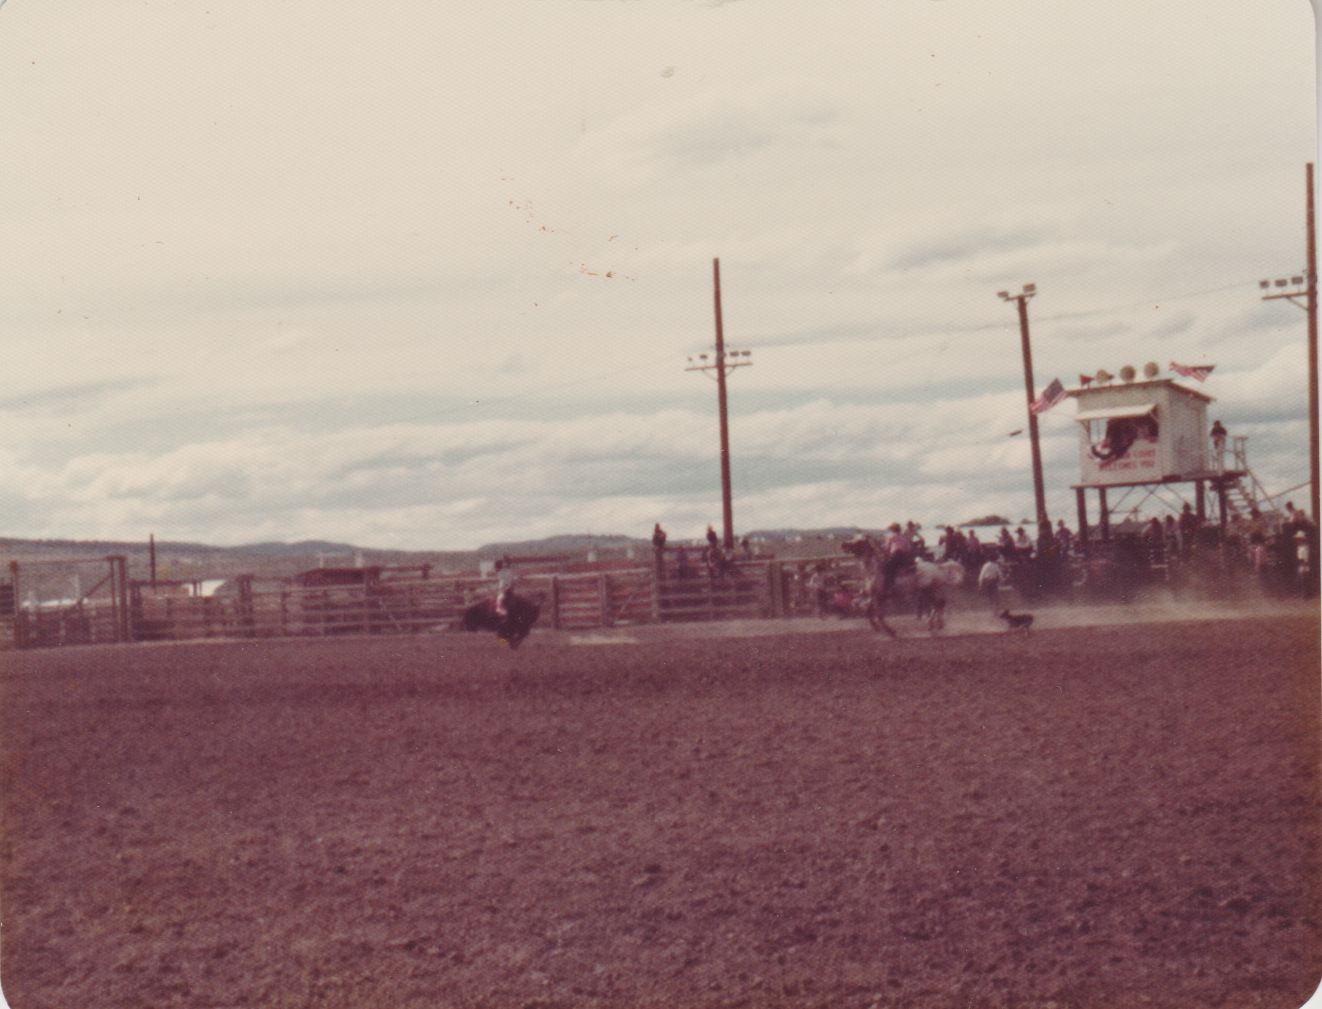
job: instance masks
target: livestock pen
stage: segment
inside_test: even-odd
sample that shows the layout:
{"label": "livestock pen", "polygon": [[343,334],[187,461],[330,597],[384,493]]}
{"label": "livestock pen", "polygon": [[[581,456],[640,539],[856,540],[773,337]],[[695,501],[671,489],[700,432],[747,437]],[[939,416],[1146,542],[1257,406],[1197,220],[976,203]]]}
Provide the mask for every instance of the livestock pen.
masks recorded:
{"label": "livestock pen", "polygon": [[[113,590],[72,600],[56,600],[13,606],[11,643],[20,648],[56,645],[233,638],[319,637],[350,634],[418,634],[454,628],[467,608],[496,592],[494,579],[476,573],[435,576],[426,569],[373,567],[314,571],[294,579],[262,581],[245,574],[213,587],[199,583],[154,583],[124,578],[122,559],[107,559]],[[655,622],[795,616],[791,593],[784,590],[785,570],[773,562],[746,562],[721,578],[658,581],[652,568],[521,575],[518,592],[543,601],[539,626],[571,630]],[[11,567],[14,586],[34,584],[33,568],[15,563]]]}
{"label": "livestock pen", "polygon": [[[421,634],[455,627],[468,606],[495,594],[495,578],[480,572],[435,574],[428,565],[315,569],[294,578],[261,580],[249,574],[223,581],[157,582],[130,578],[125,557],[13,563],[5,593],[8,627],[0,629],[4,642],[20,648],[64,645],[239,638],[321,637],[357,634]],[[521,570],[518,592],[541,600],[540,628],[575,630],[643,624],[792,618],[819,615],[818,593],[809,586],[815,571],[833,592],[858,593],[864,582],[858,558],[841,553],[817,557],[739,560],[718,572],[683,568],[671,562],[662,566],[574,565]],[[1013,563],[1003,593],[1008,603],[1131,600],[1137,592],[1164,591],[1191,597],[1235,590],[1247,573],[1231,551],[1209,549],[1184,562],[1141,557],[1137,567],[1103,551],[1068,559],[1049,581],[1037,578],[1032,564]],[[972,596],[977,571],[971,569],[962,594]]]}

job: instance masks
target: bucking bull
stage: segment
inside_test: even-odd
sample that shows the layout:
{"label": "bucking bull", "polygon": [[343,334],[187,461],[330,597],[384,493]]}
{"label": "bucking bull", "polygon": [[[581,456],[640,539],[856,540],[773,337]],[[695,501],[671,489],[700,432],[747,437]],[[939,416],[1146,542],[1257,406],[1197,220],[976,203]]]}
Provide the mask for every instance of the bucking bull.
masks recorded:
{"label": "bucking bull", "polygon": [[498,612],[495,598],[484,599],[470,606],[463,615],[460,626],[464,631],[493,630],[499,639],[508,643],[510,648],[516,648],[529,634],[539,615],[544,596],[538,592],[532,599],[511,592],[508,597],[504,616]]}
{"label": "bucking bull", "polygon": [[[926,615],[929,632],[935,633],[945,626],[945,609],[948,601],[947,588],[963,584],[964,567],[956,561],[934,562],[919,557],[913,565],[896,573],[890,592],[891,600],[913,599],[919,619]],[[882,546],[868,536],[843,543],[843,550],[863,561],[866,574],[865,594],[867,598],[865,612],[874,630],[883,630],[893,638],[899,637],[885,620],[887,601],[884,590]]]}

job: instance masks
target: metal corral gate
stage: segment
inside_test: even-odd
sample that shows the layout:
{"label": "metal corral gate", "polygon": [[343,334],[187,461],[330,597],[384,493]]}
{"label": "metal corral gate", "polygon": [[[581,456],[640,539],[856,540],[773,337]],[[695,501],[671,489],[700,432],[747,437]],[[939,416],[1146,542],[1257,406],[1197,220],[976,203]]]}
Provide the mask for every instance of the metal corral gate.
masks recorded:
{"label": "metal corral gate", "polygon": [[[288,582],[259,583],[251,576],[240,576],[210,595],[201,593],[201,583],[153,585],[126,579],[124,557],[98,561],[103,576],[90,590],[53,608],[23,608],[23,585],[31,583],[38,568],[54,562],[11,564],[15,602],[13,643],[18,647],[104,642],[418,633],[453,629],[469,605],[495,594],[495,580],[473,576],[401,577],[368,572],[354,584],[301,585]],[[703,573],[682,580],[670,572],[659,583],[653,567],[574,574],[521,574],[518,592],[543,598],[539,627],[574,630],[643,623],[786,617],[815,612],[802,586],[812,562],[743,561],[719,579]],[[851,558],[830,558],[825,561],[847,575],[855,565]]]}
{"label": "metal corral gate", "polygon": [[133,639],[128,607],[129,588],[126,557],[108,556],[100,559],[81,558],[10,562],[11,581],[5,593],[11,611],[6,615],[12,622],[12,641],[17,648],[74,644],[127,642]]}

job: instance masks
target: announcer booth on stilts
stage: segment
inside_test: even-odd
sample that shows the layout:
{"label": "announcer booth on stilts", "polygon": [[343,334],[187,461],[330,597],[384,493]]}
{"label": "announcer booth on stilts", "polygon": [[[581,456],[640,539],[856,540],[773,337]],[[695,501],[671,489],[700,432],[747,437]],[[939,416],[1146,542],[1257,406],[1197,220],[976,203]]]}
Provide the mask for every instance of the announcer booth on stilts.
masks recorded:
{"label": "announcer booth on stilts", "polygon": [[[1241,528],[1278,526],[1281,518],[1247,466],[1244,437],[1222,436],[1218,445],[1209,436],[1208,407],[1215,399],[1172,378],[1161,378],[1156,363],[1146,364],[1141,379],[1131,365],[1121,368],[1117,378],[1104,371],[1067,393],[1077,401],[1081,479],[1075,486],[1081,547],[1086,556],[1110,551],[1116,533],[1138,532],[1133,517],[1163,508],[1173,513],[1186,506],[1196,518],[1196,527],[1223,543],[1231,525]],[[1096,495],[1095,524],[1090,518],[1089,491]]]}

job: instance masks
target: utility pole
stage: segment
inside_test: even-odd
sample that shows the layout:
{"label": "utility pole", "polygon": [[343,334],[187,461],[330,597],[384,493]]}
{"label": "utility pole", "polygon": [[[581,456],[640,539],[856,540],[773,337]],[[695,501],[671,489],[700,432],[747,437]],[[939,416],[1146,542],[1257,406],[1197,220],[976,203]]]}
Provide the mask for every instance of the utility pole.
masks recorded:
{"label": "utility pole", "polygon": [[[1308,357],[1310,453],[1310,496],[1311,516],[1315,526],[1322,525],[1319,503],[1319,378],[1317,314],[1318,308],[1318,284],[1314,184],[1314,164],[1306,164],[1306,264],[1304,276],[1260,281],[1260,288],[1295,288],[1281,293],[1263,295],[1262,300],[1286,299],[1306,310],[1308,317],[1307,331]],[[1302,303],[1295,298],[1304,298]]]}
{"label": "utility pole", "polygon": [[[718,386],[718,399],[720,434],[720,453],[723,511],[723,545],[728,550],[733,549],[734,542],[726,377],[735,367],[752,365],[750,351],[726,351],[724,346],[719,265],[719,258],[713,258],[715,327],[715,360],[711,363],[692,364],[693,358],[689,357],[690,365],[685,371],[714,372]],[[708,362],[708,354],[699,354],[699,362]]]}
{"label": "utility pole", "polygon": [[1027,307],[1027,300],[1036,295],[1035,284],[1025,284],[1021,294],[1012,295],[1004,291],[997,293],[1002,300],[1017,302],[1028,408],[1029,430],[1030,434],[1038,532],[1040,537],[1045,524],[1049,530],[1049,519],[1047,515],[1037,415],[1032,408],[1035,396]]}

